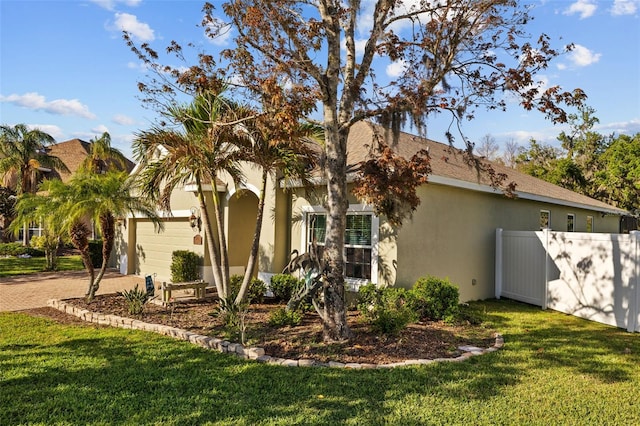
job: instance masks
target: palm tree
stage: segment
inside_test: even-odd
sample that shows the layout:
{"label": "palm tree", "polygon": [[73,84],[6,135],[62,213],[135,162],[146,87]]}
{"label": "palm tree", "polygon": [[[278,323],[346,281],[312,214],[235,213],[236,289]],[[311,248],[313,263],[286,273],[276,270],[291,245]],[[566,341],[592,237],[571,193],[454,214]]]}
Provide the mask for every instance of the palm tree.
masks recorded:
{"label": "palm tree", "polygon": [[244,123],[237,128],[236,132],[245,136],[246,142],[243,159],[262,169],[261,184],[254,234],[245,272],[241,286],[235,301],[236,304],[240,304],[246,296],[255,268],[258,251],[264,212],[266,186],[269,175],[279,172],[286,178],[299,178],[303,183],[307,181],[309,172],[314,164],[320,145],[324,139],[324,132],[321,126],[308,123],[301,124],[282,140],[282,131],[273,127],[278,125],[271,121],[268,115],[263,115],[258,118]]}
{"label": "palm tree", "polygon": [[[24,124],[18,124],[14,126],[0,125],[0,173],[4,178],[5,182],[10,181],[15,181],[15,188],[18,196],[24,193],[34,193],[38,183],[38,171],[42,168],[47,168],[55,170],[68,172],[66,165],[57,157],[48,155],[45,148],[55,142],[52,136],[38,129],[30,129]],[[28,233],[25,226],[31,219],[25,217],[24,243],[28,243]]]}
{"label": "palm tree", "polygon": [[116,219],[130,214],[134,217],[137,213],[152,220],[159,229],[163,226],[156,212],[155,205],[146,198],[134,195],[135,183],[133,178],[129,176],[127,172],[110,172],[99,175],[92,173],[79,173],[69,182],[70,196],[67,202],[69,222],[74,225],[85,220],[89,217],[98,224],[102,238],[102,265],[95,279],[91,280],[86,295],[88,302],[93,299],[106,270],[108,262],[114,244]]}
{"label": "palm tree", "polygon": [[18,195],[35,192],[37,185],[37,173],[39,168],[48,168],[68,172],[66,165],[58,158],[47,154],[45,148],[55,142],[52,136],[38,129],[29,130],[25,124],[18,124],[12,127],[5,125],[0,126],[0,173],[7,178],[13,177],[16,181],[16,191]]}
{"label": "palm tree", "polygon": [[[168,115],[173,121],[181,126],[181,130],[169,130],[158,126],[140,133],[133,142],[134,154],[141,167],[138,179],[142,194],[159,204],[166,211],[170,211],[170,202],[171,194],[176,187],[196,183],[197,194],[207,246],[209,250],[216,289],[220,298],[227,299],[229,294],[229,265],[223,221],[223,212],[216,187],[217,177],[223,172],[227,173],[235,180],[239,180],[241,175],[238,165],[240,154],[237,137],[233,131],[233,123],[243,119],[246,110],[223,98],[220,93],[209,92],[198,95],[190,105],[168,108]],[[205,195],[204,186],[211,186],[211,202],[214,208],[211,213]],[[211,218],[215,221],[215,233]]]}
{"label": "palm tree", "polygon": [[66,186],[59,180],[57,179],[52,181],[44,181],[41,186],[47,192],[41,192],[37,194],[25,193],[20,196],[15,204],[14,209],[16,220],[9,226],[9,230],[13,231],[16,235],[20,230],[20,224],[29,221],[37,221],[42,224],[45,229],[45,237],[48,243],[44,246],[48,270],[55,270],[56,266],[56,256],[59,246],[62,234],[63,223],[66,215],[66,210],[64,204],[67,195],[62,191]]}
{"label": "palm tree", "polygon": [[109,132],[104,132],[102,135],[91,140],[90,149],[90,153],[81,164],[79,170],[82,171],[88,171],[99,174],[111,170],[127,170],[127,159],[121,151],[111,146],[111,138]]}
{"label": "palm tree", "polygon": [[[44,181],[40,188],[41,192],[37,194],[25,194],[19,198],[16,206],[17,218],[35,217],[43,220],[48,228],[61,235],[68,235],[76,248],[80,251],[83,262],[89,274],[89,283],[86,295],[88,301],[93,300],[104,275],[114,243],[116,218],[129,214],[134,215],[139,214],[149,218],[161,229],[162,224],[155,210],[155,205],[143,198],[133,195],[133,179],[125,172],[109,172],[105,174],[83,173],[77,174],[66,184],[58,179]],[[89,250],[89,240],[90,231],[86,224],[87,219],[91,219],[98,223],[103,237],[102,256],[102,265],[96,277]]]}

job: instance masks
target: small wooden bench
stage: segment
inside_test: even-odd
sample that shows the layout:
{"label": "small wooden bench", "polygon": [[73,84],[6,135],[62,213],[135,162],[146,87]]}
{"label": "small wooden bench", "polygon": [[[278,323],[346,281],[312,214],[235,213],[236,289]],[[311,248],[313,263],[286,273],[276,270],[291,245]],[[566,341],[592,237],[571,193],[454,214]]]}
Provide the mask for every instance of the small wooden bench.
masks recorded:
{"label": "small wooden bench", "polygon": [[203,299],[205,297],[205,293],[208,283],[202,280],[195,281],[176,283],[170,283],[162,282],[162,303],[168,303],[171,298],[171,293],[173,290],[194,289],[195,291],[195,297],[199,299]]}

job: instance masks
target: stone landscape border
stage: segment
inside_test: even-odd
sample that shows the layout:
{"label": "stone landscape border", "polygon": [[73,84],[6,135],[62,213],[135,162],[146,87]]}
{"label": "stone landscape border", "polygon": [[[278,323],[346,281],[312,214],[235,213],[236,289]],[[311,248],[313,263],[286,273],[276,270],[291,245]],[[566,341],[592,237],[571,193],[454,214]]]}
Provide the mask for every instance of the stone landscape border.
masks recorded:
{"label": "stone landscape border", "polygon": [[205,336],[174,327],[157,324],[149,323],[125,317],[107,314],[97,313],[77,307],[58,299],[52,299],[47,302],[48,306],[79,318],[85,321],[98,324],[130,329],[149,331],[186,341],[201,347],[264,363],[295,367],[325,367],[354,369],[377,368],[392,368],[413,365],[422,365],[437,362],[460,362],[475,356],[497,351],[504,346],[504,340],[501,334],[496,333],[494,345],[488,348],[481,348],[473,346],[460,346],[458,349],[464,352],[459,356],[454,358],[415,359],[386,364],[352,363],[329,362],[325,363],[310,359],[284,359],[266,355],[264,349],[259,347],[246,347],[242,345],[213,337]]}

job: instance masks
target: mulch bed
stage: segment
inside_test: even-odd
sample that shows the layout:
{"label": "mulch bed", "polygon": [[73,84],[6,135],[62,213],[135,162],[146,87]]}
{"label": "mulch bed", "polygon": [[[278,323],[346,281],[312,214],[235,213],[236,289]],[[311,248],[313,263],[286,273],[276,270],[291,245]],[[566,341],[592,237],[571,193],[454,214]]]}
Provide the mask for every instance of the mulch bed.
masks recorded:
{"label": "mulch bed", "polygon": [[[423,322],[411,324],[395,336],[385,335],[374,332],[361,318],[357,311],[348,311],[347,320],[354,334],[350,341],[343,343],[323,344],[322,328],[318,315],[314,312],[307,312],[299,326],[279,328],[268,326],[268,320],[271,312],[282,305],[267,302],[250,306],[247,318],[246,344],[264,348],[267,355],[280,358],[297,359],[303,358],[326,362],[387,364],[412,359],[430,359],[460,356],[459,345],[471,345],[486,348],[494,344],[494,332],[481,326],[467,325],[454,326],[439,322]],[[147,303],[142,315],[135,318],[145,322],[168,325],[200,334],[222,338],[232,341],[240,342],[238,331],[225,329],[220,319],[213,313],[217,305],[211,298],[200,301],[192,300],[176,302],[173,307]],[[100,295],[88,305],[83,299],[70,299],[66,302],[95,312],[129,317],[124,298],[116,294]],[[79,323],[79,319],[51,308],[41,308],[29,311],[32,315],[45,316],[64,323]]]}

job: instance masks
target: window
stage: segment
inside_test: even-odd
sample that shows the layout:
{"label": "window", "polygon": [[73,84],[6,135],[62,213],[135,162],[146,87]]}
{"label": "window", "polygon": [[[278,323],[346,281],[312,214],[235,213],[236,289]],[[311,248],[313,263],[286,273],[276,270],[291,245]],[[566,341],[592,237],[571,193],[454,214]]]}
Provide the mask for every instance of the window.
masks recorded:
{"label": "window", "polygon": [[[41,236],[42,236],[44,230],[41,225],[40,223],[34,222],[33,221],[29,223],[28,228],[28,235],[29,241],[32,237]],[[21,228],[18,235],[19,240],[23,240],[24,238],[24,228]]]}
{"label": "window", "polygon": [[575,215],[573,214],[568,214],[567,217],[567,232],[574,232]]}
{"label": "window", "polygon": [[[377,235],[378,219],[372,212],[364,211],[348,211],[346,219],[345,236],[345,277],[350,281],[359,283],[368,282],[377,282]],[[305,223],[306,230],[305,241],[305,247],[308,252],[315,238],[319,256],[323,256],[324,243],[326,236],[326,228],[327,218],[326,213],[315,210],[314,212],[307,213]],[[355,287],[351,289],[358,290]]]}
{"label": "window", "polygon": [[593,224],[594,226],[593,220],[593,216],[587,216],[586,223],[586,232],[593,232]]}
{"label": "window", "polygon": [[541,210],[540,213],[540,229],[549,229],[550,227],[550,212],[547,210]]}

